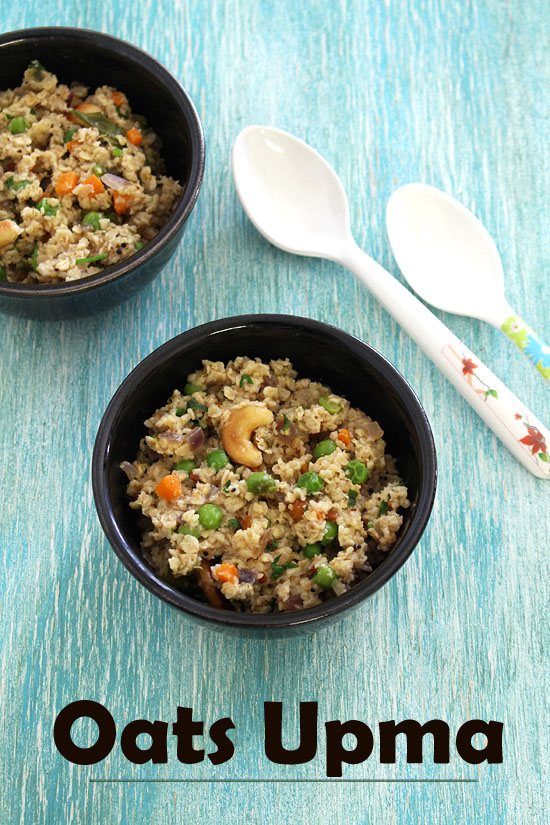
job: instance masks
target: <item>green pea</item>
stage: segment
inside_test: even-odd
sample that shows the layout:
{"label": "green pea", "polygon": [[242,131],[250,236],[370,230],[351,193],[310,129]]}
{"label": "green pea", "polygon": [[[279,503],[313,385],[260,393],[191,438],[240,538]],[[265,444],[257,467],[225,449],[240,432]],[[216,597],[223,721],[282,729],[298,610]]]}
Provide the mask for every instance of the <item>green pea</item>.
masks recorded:
{"label": "green pea", "polygon": [[144,247],[145,243],[139,240],[134,243],[134,249],[137,251],[141,250]]}
{"label": "green pea", "polygon": [[346,466],[346,472],[353,484],[363,484],[367,479],[369,474],[366,465],[362,462],[358,460],[351,460]]}
{"label": "green pea", "polygon": [[189,474],[196,469],[196,463],[192,460],[181,460],[175,464],[173,469],[177,471],[184,471]]}
{"label": "green pea", "polygon": [[16,116],[11,120],[9,128],[12,135],[22,134],[29,128],[31,124],[22,116]]}
{"label": "green pea", "polygon": [[301,488],[305,488],[307,494],[311,494],[322,491],[324,485],[324,481],[316,472],[307,472],[299,476],[297,482],[297,486]]}
{"label": "green pea", "polygon": [[220,526],[223,519],[223,511],[218,506],[211,504],[203,504],[198,511],[199,523],[206,529],[213,530]]}
{"label": "green pea", "polygon": [[247,480],[247,487],[249,491],[255,495],[267,494],[274,491],[277,487],[277,483],[275,479],[266,472],[255,472],[250,475]]}
{"label": "green pea", "polygon": [[342,409],[342,404],[339,402],[330,401],[328,396],[324,395],[319,398],[319,404],[328,412],[332,414],[338,414]]}
{"label": "green pea", "polygon": [[320,457],[327,456],[333,453],[337,448],[335,443],[332,440],[328,439],[318,443],[314,449],[313,455],[315,460],[319,459]]}
{"label": "green pea", "polygon": [[4,267],[2,266],[0,266],[0,281],[6,280],[6,272]]}
{"label": "green pea", "polygon": [[105,218],[104,213],[94,211],[90,211],[83,217],[82,222],[84,225],[88,226],[94,230],[92,231],[96,231],[100,230],[100,220]]}
{"label": "green pea", "polygon": [[67,132],[66,131],[63,137],[63,142],[65,143],[69,143],[72,139],[74,135],[78,130],[81,127],[70,128]]}
{"label": "green pea", "polygon": [[318,569],[313,578],[314,583],[315,583],[324,590],[329,590],[334,582],[338,577],[334,570],[329,565],[321,565]]}
{"label": "green pea", "polygon": [[207,454],[206,458],[206,462],[207,466],[214,468],[218,472],[229,463],[229,459],[227,455],[223,449],[217,449]]}
{"label": "green pea", "polygon": [[200,538],[201,532],[199,528],[192,528],[186,525],[181,524],[177,530],[178,533],[184,535],[190,535],[198,539]]}
{"label": "green pea", "polygon": [[122,149],[118,147],[116,147],[112,149],[112,156],[117,158],[122,157]]}
{"label": "green pea", "polygon": [[106,172],[107,171],[105,167],[99,164],[97,164],[93,166],[92,171],[93,174],[98,177],[102,177]]}
{"label": "green pea", "polygon": [[36,208],[45,216],[51,217],[56,215],[57,211],[59,210],[59,206],[52,206],[47,198],[42,198],[38,203]]}
{"label": "green pea", "polygon": [[338,531],[338,526],[336,522],[331,521],[327,521],[326,525],[325,532],[321,540],[321,544],[325,546],[329,544],[337,537]]}
{"label": "green pea", "polygon": [[323,551],[320,543],[314,543],[305,546],[301,549],[305,558],[310,559],[317,555],[321,554]]}
{"label": "green pea", "polygon": [[185,385],[184,390],[184,395],[192,395],[195,393],[204,391],[204,388],[198,385],[197,385],[190,382]]}

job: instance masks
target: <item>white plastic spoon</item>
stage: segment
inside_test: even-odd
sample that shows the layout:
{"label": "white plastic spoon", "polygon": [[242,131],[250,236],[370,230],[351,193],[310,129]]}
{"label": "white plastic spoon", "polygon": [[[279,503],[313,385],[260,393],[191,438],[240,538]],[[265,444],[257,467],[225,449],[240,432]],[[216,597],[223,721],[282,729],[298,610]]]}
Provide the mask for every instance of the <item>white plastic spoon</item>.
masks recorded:
{"label": "white plastic spoon", "polygon": [[424,184],[414,183],[402,187],[393,193],[388,203],[386,215],[388,234],[395,258],[406,280],[423,300],[445,311],[477,318],[487,321],[507,334],[546,380],[550,380],[550,349],[514,311],[504,297],[504,276],[501,260],[494,241],[484,226],[471,212],[455,199],[438,189]]}
{"label": "white plastic spoon", "polygon": [[320,155],[304,142],[284,131],[268,127],[251,126],[241,132],[233,145],[231,158],[232,170],[238,195],[246,213],[259,232],[275,245],[291,253],[326,258],[342,264],[358,277],[435,363],[522,464],[539,478],[550,478],[550,468],[546,445],[550,443],[550,433],[509,389],[485,367],[477,357],[408,290],[358,247],[351,235],[348,202],[342,184],[334,171]]}

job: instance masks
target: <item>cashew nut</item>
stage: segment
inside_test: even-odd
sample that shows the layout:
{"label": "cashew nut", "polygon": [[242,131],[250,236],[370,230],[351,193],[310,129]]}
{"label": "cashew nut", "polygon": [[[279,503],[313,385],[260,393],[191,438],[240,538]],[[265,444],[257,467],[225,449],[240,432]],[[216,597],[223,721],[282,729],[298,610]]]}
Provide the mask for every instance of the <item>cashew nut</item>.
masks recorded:
{"label": "cashew nut", "polygon": [[250,442],[253,433],[256,428],[272,423],[273,414],[266,406],[255,404],[248,404],[232,411],[226,423],[222,429],[222,440],[225,451],[236,463],[251,467],[258,467],[262,462],[262,453]]}
{"label": "cashew nut", "polygon": [[[86,115],[101,112],[101,110],[96,104],[89,102],[83,102],[76,106],[74,111],[81,112]],[[79,125],[83,125],[84,121],[78,118],[78,115],[71,113],[67,117],[68,120]]]}
{"label": "cashew nut", "polygon": [[0,248],[14,242],[20,234],[21,230],[19,227],[14,221],[8,219],[0,222]]}

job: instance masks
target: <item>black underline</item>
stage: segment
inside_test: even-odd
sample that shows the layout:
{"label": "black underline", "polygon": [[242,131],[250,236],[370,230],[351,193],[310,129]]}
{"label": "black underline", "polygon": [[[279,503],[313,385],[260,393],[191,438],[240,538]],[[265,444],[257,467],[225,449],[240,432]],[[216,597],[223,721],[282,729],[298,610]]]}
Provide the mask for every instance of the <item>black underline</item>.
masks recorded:
{"label": "black underline", "polygon": [[207,779],[185,778],[181,779],[173,778],[160,779],[150,778],[139,779],[129,778],[90,778],[89,783],[144,783],[148,782],[163,783],[318,783],[322,782],[351,783],[404,783],[408,782],[417,783],[477,783],[479,779],[465,778],[366,778],[351,779],[326,777],[328,778],[294,779],[290,778],[274,779],[246,778],[241,779],[229,778]]}

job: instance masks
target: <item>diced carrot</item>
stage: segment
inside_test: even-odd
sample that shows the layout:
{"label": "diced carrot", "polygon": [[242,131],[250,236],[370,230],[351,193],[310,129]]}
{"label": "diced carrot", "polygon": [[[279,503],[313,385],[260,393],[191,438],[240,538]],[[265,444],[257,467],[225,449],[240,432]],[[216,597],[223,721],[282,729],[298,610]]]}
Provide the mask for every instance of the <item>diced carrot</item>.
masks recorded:
{"label": "diced carrot", "polygon": [[226,563],[223,563],[213,570],[214,575],[220,582],[230,582],[234,584],[238,583],[239,579],[238,571],[235,565]]}
{"label": "diced carrot", "polygon": [[333,509],[329,510],[326,516],[327,520],[331,521],[335,521],[337,519],[338,515],[338,511],[336,509]]}
{"label": "diced carrot", "polygon": [[170,501],[179,497],[182,492],[182,487],[181,482],[178,476],[172,474],[166,476],[156,485],[155,490],[156,494],[161,498]]}
{"label": "diced carrot", "polygon": [[71,153],[73,150],[75,146],[81,145],[81,141],[73,140],[74,141],[70,141],[65,145],[67,146],[67,150]]}
{"label": "diced carrot", "polygon": [[79,177],[77,173],[73,172],[67,172],[60,175],[55,185],[55,190],[57,194],[62,195],[70,194],[78,184]]}
{"label": "diced carrot", "polygon": [[246,516],[240,520],[241,524],[241,529],[247,529],[251,526],[252,522],[252,518],[248,515]]}
{"label": "diced carrot", "polygon": [[320,521],[324,520],[325,517],[323,513],[319,511],[316,512],[316,517],[318,521]]}
{"label": "diced carrot", "polygon": [[138,129],[134,128],[130,128],[126,133],[126,139],[136,146],[140,146],[142,144],[143,140],[141,133]]}
{"label": "diced carrot", "polygon": [[300,499],[297,499],[289,505],[289,511],[294,521],[299,521],[303,516],[307,504],[308,503]]}
{"label": "diced carrot", "polygon": [[351,436],[348,430],[346,429],[342,429],[338,434],[338,439],[343,442],[345,446],[349,446],[351,443]]}
{"label": "diced carrot", "polygon": [[93,194],[98,194],[104,191],[104,186],[100,178],[95,175],[90,176],[82,182],[86,185],[89,185],[93,187]]}
{"label": "diced carrot", "polygon": [[125,96],[121,93],[118,91],[114,91],[111,96],[112,98],[113,103],[118,106],[123,105],[125,102]]}
{"label": "diced carrot", "polygon": [[123,214],[128,211],[130,207],[132,199],[131,195],[125,194],[115,190],[113,193],[113,204],[114,210],[118,215]]}

